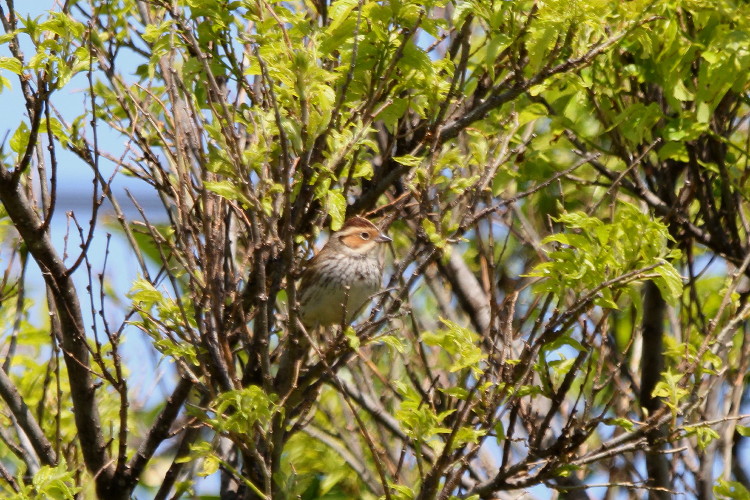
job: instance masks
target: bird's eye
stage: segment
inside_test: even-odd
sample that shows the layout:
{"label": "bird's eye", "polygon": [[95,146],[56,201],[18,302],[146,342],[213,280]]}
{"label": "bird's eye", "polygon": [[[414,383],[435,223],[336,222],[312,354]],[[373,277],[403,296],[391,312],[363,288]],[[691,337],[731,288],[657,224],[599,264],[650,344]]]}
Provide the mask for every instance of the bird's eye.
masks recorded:
{"label": "bird's eye", "polygon": [[370,238],[370,234],[367,232],[362,232],[361,234],[360,232],[360,237],[364,240],[368,240]]}

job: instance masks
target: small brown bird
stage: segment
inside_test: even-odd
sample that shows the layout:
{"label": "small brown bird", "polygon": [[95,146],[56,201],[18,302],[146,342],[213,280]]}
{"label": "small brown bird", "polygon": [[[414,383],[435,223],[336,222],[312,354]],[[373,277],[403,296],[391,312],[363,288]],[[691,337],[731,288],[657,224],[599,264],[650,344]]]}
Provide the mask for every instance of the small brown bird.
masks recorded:
{"label": "small brown bird", "polygon": [[302,276],[299,290],[300,318],[306,329],[351,322],[374,293],[378,291],[381,285],[383,266],[380,244],[390,242],[391,238],[382,233],[374,224],[363,218],[357,216],[347,220],[339,231],[332,234],[322,250],[308,262]]}

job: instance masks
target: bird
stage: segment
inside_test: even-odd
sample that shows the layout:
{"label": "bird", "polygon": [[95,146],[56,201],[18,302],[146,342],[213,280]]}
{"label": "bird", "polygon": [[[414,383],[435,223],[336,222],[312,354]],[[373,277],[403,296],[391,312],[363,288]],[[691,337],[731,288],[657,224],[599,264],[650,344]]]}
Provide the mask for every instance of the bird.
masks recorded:
{"label": "bird", "polygon": [[300,319],[303,325],[307,330],[334,325],[349,324],[363,308],[368,301],[381,287],[383,268],[381,245],[393,241],[371,221],[359,216],[354,216],[345,221],[342,227],[331,235],[321,251],[307,262],[302,273],[298,294]]}

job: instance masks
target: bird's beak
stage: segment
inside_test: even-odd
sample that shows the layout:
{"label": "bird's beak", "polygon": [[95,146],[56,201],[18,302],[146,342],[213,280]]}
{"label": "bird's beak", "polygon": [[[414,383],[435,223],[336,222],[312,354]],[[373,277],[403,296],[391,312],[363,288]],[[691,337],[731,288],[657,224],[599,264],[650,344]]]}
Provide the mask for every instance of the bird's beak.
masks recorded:
{"label": "bird's beak", "polygon": [[380,233],[374,240],[380,243],[385,243],[393,241],[391,240],[393,239],[384,234]]}

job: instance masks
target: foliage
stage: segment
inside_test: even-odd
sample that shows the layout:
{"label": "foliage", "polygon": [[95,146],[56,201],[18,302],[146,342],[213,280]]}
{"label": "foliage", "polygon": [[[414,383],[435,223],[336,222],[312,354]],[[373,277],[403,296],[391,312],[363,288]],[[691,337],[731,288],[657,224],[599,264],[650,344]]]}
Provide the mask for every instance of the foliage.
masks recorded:
{"label": "foliage", "polygon": [[620,282],[641,278],[652,267],[655,274],[654,279],[664,298],[674,305],[682,294],[682,284],[680,274],[666,259],[679,258],[679,250],[670,250],[667,243],[671,238],[664,224],[652,220],[633,205],[625,204],[616,213],[613,223],[607,223],[583,213],[564,213],[554,220],[574,232],[553,234],[545,238],[542,243],[558,243],[558,248],[548,253],[550,261],[538,265],[529,276],[544,277],[541,289],[561,297],[570,291],[579,296],[587,292],[601,294],[593,300],[596,305],[617,309],[612,295],[618,291]]}
{"label": "foliage", "polygon": [[11,498],[20,500],[35,499],[50,499],[73,500],[82,488],[76,486],[75,472],[69,469],[64,461],[63,461],[55,467],[45,466],[38,471],[31,480],[30,484],[27,484]]}
{"label": "foliage", "polygon": [[[541,495],[589,494],[588,485],[605,482],[610,497],[627,488],[632,495],[744,498],[750,486],[741,456],[747,445],[748,297],[748,101],[750,61],[750,3],[723,1],[634,0],[630,1],[320,0],[282,2],[206,0],[89,0],[34,14],[7,0],[0,9],[0,98],[24,103],[6,122],[0,153],[0,253],[5,269],[0,286],[0,486],[6,496],[18,498],[165,498],[236,492],[242,498],[480,499],[518,490]],[[335,232],[352,215],[368,216],[391,235],[382,292],[352,326],[307,332],[296,319],[297,279],[327,228]],[[72,207],[66,188],[89,207]]]}

